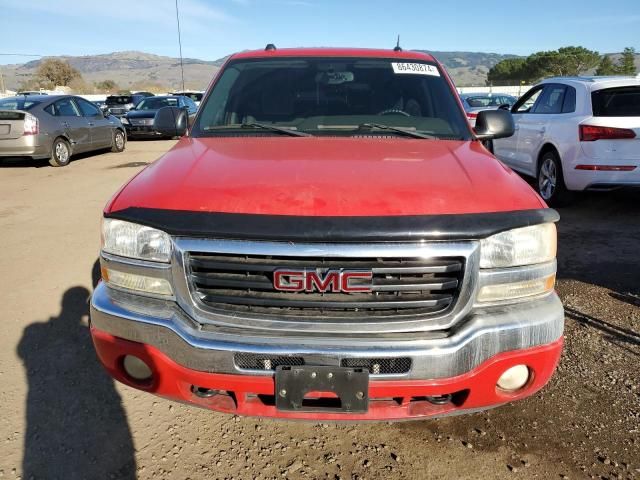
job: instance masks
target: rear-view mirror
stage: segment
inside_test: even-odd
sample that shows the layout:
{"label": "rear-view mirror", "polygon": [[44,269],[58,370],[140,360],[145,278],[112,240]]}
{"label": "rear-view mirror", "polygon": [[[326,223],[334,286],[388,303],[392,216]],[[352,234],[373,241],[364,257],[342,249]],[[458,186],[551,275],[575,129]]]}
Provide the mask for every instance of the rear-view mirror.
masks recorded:
{"label": "rear-view mirror", "polygon": [[515,131],[515,126],[511,112],[499,109],[500,110],[488,110],[480,111],[476,119],[475,129],[476,137],[482,140],[487,140],[511,137]]}
{"label": "rear-view mirror", "polygon": [[157,112],[154,119],[154,130],[166,136],[175,137],[181,137],[187,132],[187,116],[185,110],[181,108],[168,106],[160,109]]}

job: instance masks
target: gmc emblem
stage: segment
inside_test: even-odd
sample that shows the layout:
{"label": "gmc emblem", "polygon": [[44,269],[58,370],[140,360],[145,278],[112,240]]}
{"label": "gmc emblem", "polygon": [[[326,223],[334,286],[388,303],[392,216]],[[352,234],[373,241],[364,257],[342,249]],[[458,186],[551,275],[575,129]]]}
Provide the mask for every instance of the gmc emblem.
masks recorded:
{"label": "gmc emblem", "polygon": [[[372,271],[329,269],[324,274],[313,270],[299,270],[279,269],[274,272],[273,286],[276,290],[290,292],[329,292],[338,293],[371,292]],[[357,279],[361,282],[356,283]]]}

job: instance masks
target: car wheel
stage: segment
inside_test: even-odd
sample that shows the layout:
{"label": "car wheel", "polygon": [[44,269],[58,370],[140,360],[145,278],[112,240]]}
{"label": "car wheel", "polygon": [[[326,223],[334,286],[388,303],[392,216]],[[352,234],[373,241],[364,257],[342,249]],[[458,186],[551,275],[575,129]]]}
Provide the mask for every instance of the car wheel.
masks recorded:
{"label": "car wheel", "polygon": [[542,157],[539,164],[537,178],[537,186],[538,192],[548,205],[553,206],[560,206],[565,205],[571,201],[571,194],[566,187],[564,181],[561,163],[557,154],[552,151],[548,151]]}
{"label": "car wheel", "polygon": [[119,153],[124,151],[126,142],[124,133],[120,130],[115,130],[113,136],[112,146],[111,151]]}
{"label": "car wheel", "polygon": [[53,142],[51,156],[49,160],[50,165],[56,167],[60,167],[65,166],[69,164],[71,155],[71,151],[70,146],[68,142],[62,138],[58,138]]}

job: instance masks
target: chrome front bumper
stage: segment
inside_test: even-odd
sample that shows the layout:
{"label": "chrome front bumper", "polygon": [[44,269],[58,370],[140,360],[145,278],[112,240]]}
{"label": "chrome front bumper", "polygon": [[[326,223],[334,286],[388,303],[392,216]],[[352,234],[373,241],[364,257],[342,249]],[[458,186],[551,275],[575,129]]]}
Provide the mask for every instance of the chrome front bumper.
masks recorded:
{"label": "chrome front bumper", "polygon": [[91,301],[91,327],[118,337],[154,346],[176,362],[188,368],[206,372],[254,375],[272,375],[272,371],[238,369],[234,360],[235,353],[242,353],[304,357],[306,364],[327,365],[340,365],[341,360],[347,358],[379,358],[410,357],[413,365],[408,373],[400,375],[375,375],[381,379],[432,379],[453,377],[469,371],[498,353],[528,348],[553,342],[562,336],[564,321],[563,306],[555,293],[543,297],[509,305],[491,306],[475,310],[449,330],[408,334],[395,333],[364,336],[327,334],[323,336],[299,334],[283,335],[273,331],[257,335],[255,330],[246,330],[198,323],[175,302],[134,295],[112,289],[102,283],[96,288]]}

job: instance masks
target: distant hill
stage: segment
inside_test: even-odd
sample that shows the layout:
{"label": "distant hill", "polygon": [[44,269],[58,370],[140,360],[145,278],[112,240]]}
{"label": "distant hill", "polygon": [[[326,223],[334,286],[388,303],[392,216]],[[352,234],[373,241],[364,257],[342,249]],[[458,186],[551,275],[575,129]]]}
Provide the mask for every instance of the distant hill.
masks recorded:
{"label": "distant hill", "polygon": [[[121,88],[129,88],[135,85],[157,85],[169,90],[181,87],[180,59],[134,51],[126,51],[99,55],[83,56],[66,56],[52,57],[68,61],[75,68],[80,71],[85,81],[89,83],[97,82],[109,79],[115,81]],[[205,89],[222,63],[222,59],[217,61],[206,61],[197,59],[185,58],[183,62],[186,88],[193,89]],[[33,76],[42,60],[36,60],[19,65],[4,65],[0,67],[3,75],[6,88],[16,90],[22,82]]]}
{"label": "distant hill", "polygon": [[[136,51],[125,51],[106,54],[85,56],[65,56],[53,57],[68,61],[72,66],[80,71],[86,82],[91,83],[109,79],[114,80],[121,88],[129,88],[135,85],[159,85],[169,90],[179,88],[181,84],[180,63],[179,59]],[[514,56],[477,52],[434,52],[433,54],[446,65],[458,86],[473,85],[484,85],[488,70],[499,61]],[[185,73],[185,87],[195,89],[205,89],[226,58],[213,61],[186,58],[183,60]],[[18,65],[5,65],[0,67],[7,89],[17,90],[22,82],[33,76],[42,60],[41,59]]]}
{"label": "distant hill", "polygon": [[[122,88],[148,89],[155,85],[157,89],[168,90],[180,88],[181,84],[180,59],[135,51],[125,51],[106,54],[86,56],[64,56],[56,57],[67,61],[81,72],[85,81],[91,84],[108,79],[113,80]],[[518,57],[514,55],[479,52],[455,52],[418,50],[432,54],[446,66],[457,86],[485,86],[488,70],[501,60]],[[185,87],[189,89],[204,90],[227,57],[212,61],[207,61],[190,58],[184,58]],[[0,66],[6,89],[17,90],[21,83],[34,75],[41,60],[36,60],[18,65],[6,65]],[[619,55],[611,54],[612,60],[616,61]],[[635,62],[640,68],[640,54]]]}

